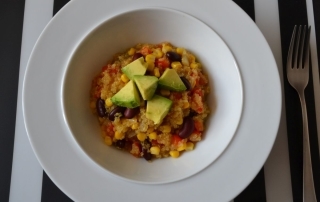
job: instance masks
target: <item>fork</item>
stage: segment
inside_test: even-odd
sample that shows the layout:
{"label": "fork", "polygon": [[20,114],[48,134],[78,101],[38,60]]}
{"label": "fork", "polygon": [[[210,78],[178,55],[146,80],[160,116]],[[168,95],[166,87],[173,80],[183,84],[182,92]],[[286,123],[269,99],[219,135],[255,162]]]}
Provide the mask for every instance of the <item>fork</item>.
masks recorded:
{"label": "fork", "polygon": [[307,29],[306,25],[304,25],[302,36],[300,39],[302,27],[300,24],[297,34],[297,25],[295,25],[292,36],[288,53],[287,62],[287,77],[290,84],[297,92],[299,96],[301,104],[302,111],[303,125],[303,202],[312,202],[317,201],[315,192],[312,167],[311,158],[308,126],[307,111],[305,99],[304,91],[309,81],[309,43],[311,26]]}

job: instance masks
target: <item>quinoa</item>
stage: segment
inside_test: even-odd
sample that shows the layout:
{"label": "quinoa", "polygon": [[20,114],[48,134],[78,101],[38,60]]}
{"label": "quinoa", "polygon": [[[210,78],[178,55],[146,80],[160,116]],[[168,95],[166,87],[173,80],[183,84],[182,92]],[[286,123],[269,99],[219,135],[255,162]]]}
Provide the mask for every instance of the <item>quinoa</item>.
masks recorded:
{"label": "quinoa", "polygon": [[[178,48],[167,42],[158,44],[138,44],[122,53],[115,55],[106,65],[102,67],[101,71],[93,80],[90,95],[90,106],[93,112],[98,118],[101,129],[101,137],[107,145],[116,147],[127,151],[136,157],[144,157],[147,161],[154,158],[177,157],[185,151],[194,150],[196,142],[201,141],[205,128],[205,121],[210,111],[206,102],[206,98],[209,93],[208,77],[203,71],[203,67],[193,54],[183,48]],[[129,80],[123,73],[121,69],[133,61],[139,56],[143,56],[145,61],[148,65],[146,75],[151,75],[159,78],[167,68],[174,69],[180,77],[185,79],[190,88],[181,92],[173,91],[157,88],[155,94],[171,99],[172,103],[169,113],[163,118],[162,123],[156,124],[151,120],[146,117],[146,108],[147,102],[141,99],[138,113],[133,118],[125,118],[123,111],[115,114],[113,120],[110,116],[117,106],[110,100],[114,95],[124,87]],[[192,118],[193,129],[187,137],[182,137],[178,134],[182,129],[185,123],[186,117]],[[181,61],[170,61],[169,52],[180,55]],[[98,113],[102,110],[103,115]]]}

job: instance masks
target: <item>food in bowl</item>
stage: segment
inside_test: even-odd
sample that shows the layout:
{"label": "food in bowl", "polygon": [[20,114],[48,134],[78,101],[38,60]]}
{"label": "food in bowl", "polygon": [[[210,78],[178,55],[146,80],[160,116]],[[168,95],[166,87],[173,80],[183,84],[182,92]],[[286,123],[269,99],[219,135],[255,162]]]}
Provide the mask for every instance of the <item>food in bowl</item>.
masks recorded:
{"label": "food in bowl", "polygon": [[194,149],[196,143],[201,140],[205,129],[204,123],[210,111],[205,101],[210,90],[208,78],[199,62],[193,54],[183,48],[174,46],[167,42],[157,44],[138,44],[123,53],[117,54],[104,66],[99,74],[93,79],[90,97],[90,105],[94,114],[98,116],[101,129],[101,135],[107,145],[112,145],[120,149],[127,151],[136,157],[142,157],[149,161],[154,158],[172,157],[177,158],[184,151],[189,151]]}

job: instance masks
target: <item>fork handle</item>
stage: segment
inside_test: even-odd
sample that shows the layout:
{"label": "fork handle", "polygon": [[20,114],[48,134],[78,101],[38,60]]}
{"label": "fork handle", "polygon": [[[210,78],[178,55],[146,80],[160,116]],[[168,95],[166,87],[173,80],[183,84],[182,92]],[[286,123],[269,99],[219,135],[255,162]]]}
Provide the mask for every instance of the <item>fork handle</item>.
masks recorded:
{"label": "fork handle", "polygon": [[312,167],[311,158],[310,146],[309,135],[308,124],[307,111],[304,92],[303,90],[302,93],[299,93],[300,100],[301,104],[303,121],[303,201],[306,202],[316,202],[317,200],[316,198],[314,184]]}

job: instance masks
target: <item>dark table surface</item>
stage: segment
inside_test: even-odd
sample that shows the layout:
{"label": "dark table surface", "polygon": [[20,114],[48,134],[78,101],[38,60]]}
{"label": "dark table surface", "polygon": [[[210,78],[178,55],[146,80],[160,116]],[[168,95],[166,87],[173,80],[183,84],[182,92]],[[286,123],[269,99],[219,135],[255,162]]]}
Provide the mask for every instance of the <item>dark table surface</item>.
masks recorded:
{"label": "dark table surface", "polygon": [[[234,0],[255,22],[266,38],[272,50],[278,66],[283,88],[283,107],[279,132],[274,146],[264,166],[248,187],[233,200],[236,202],[245,201],[266,201],[273,202],[302,201],[302,146],[301,135],[296,135],[302,132],[302,124],[300,104],[297,94],[288,83],[285,76],[285,68],[288,48],[292,31],[295,24],[307,24],[312,26],[310,43],[311,47],[311,63],[310,80],[306,90],[306,96],[308,113],[310,138],[316,193],[320,200],[320,171],[319,146],[320,106],[319,64],[320,57],[320,0]],[[56,12],[70,1],[66,0],[0,0],[0,7],[0,142],[0,201],[73,201],[60,190],[56,186],[45,173],[38,162],[31,148],[24,126],[22,113],[21,98],[22,82],[28,59],[36,40],[45,26]]]}

